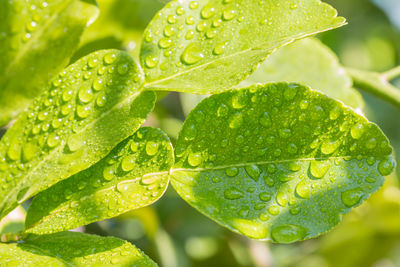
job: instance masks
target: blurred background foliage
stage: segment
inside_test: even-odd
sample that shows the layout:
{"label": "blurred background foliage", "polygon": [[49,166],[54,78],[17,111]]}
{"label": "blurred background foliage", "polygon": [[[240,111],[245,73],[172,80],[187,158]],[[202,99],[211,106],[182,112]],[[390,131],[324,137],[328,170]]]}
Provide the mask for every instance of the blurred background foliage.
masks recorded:
{"label": "blurred background foliage", "polygon": [[[162,199],[152,206],[129,212],[117,218],[92,224],[77,230],[102,235],[111,235],[131,241],[163,267],[198,266],[254,266],[263,267],[270,266],[331,267],[335,266],[348,267],[359,266],[390,267],[400,266],[400,190],[398,186],[398,179],[394,173],[387,180],[383,188],[362,205],[344,217],[340,225],[319,238],[289,245],[281,245],[255,241],[230,232],[199,213],[187,204],[170,188]],[[332,5],[348,20],[348,25],[339,29],[317,36],[336,53],[344,66],[381,72],[400,64],[400,0],[326,0]],[[101,12],[100,18],[85,31],[81,44],[72,61],[98,49],[113,48],[126,50],[137,59],[143,30],[153,16],[168,0],[98,0]],[[175,142],[186,115],[204,96],[173,93],[159,93],[159,100],[155,110],[145,124],[164,129]],[[378,124],[388,136],[395,148],[396,154],[400,154],[400,111],[386,103],[366,93],[361,92],[366,102],[364,112],[367,117]],[[0,226],[0,233],[12,230],[12,226]],[[400,79],[393,83],[400,88]],[[25,213],[19,209],[20,218]]]}

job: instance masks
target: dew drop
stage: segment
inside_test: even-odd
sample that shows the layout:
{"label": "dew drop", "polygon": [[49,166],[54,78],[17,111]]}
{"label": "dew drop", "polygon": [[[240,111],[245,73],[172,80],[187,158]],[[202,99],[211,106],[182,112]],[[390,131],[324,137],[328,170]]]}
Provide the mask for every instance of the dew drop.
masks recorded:
{"label": "dew drop", "polygon": [[50,148],[54,148],[55,147],[59,144],[60,140],[60,137],[54,133],[51,133],[48,138],[47,140],[47,144]]}
{"label": "dew drop", "polygon": [[191,65],[196,63],[200,61],[204,56],[201,52],[201,51],[200,47],[196,44],[195,43],[191,43],[186,47],[181,56],[181,58],[182,62],[188,65]]}
{"label": "dew drop", "polygon": [[340,140],[330,140],[322,143],[320,148],[322,153],[326,155],[332,154],[334,152],[338,149],[341,143]]}
{"label": "dew drop", "polygon": [[224,195],[225,198],[230,200],[234,200],[242,198],[244,194],[242,191],[234,187],[228,188],[230,189],[225,190]]}
{"label": "dew drop", "polygon": [[367,143],[365,144],[367,149],[373,149],[375,148],[377,144],[377,140],[375,138],[371,138],[365,142]]}
{"label": "dew drop", "polygon": [[114,179],[115,175],[114,177],[114,172],[111,166],[108,166],[103,169],[103,176],[105,180],[110,181],[113,179]]}
{"label": "dew drop", "polygon": [[323,161],[319,161],[313,160],[315,161],[311,161],[310,166],[310,172],[313,176],[314,177],[319,179],[324,177],[330,167],[330,164],[327,162]]}
{"label": "dew drop", "polygon": [[378,170],[379,172],[382,176],[386,176],[390,174],[391,174],[392,170],[393,172],[394,165],[393,161],[390,158],[383,160],[379,162],[378,166]]}
{"label": "dew drop", "polygon": [[155,156],[153,155],[157,154],[159,146],[159,143],[153,142],[154,141],[150,141],[146,143],[146,149],[145,147],[147,155],[151,156]]}
{"label": "dew drop", "polygon": [[224,116],[228,115],[229,111],[229,109],[227,105],[223,104],[220,104],[222,105],[218,107],[217,114],[218,117],[226,117]]}
{"label": "dew drop", "polygon": [[214,48],[213,53],[216,55],[220,55],[224,53],[225,49],[225,43],[221,43],[217,44]]}
{"label": "dew drop", "polygon": [[79,117],[82,119],[86,118],[90,115],[91,111],[91,110],[90,106],[77,106],[76,113],[78,116]]}
{"label": "dew drop", "polygon": [[360,123],[355,124],[353,127],[352,127],[350,132],[352,137],[355,139],[357,139],[361,138],[362,135],[364,131],[364,125]]}
{"label": "dew drop", "polygon": [[208,19],[215,15],[215,8],[210,4],[206,4],[203,8],[201,12],[201,14],[202,18],[207,19]]}
{"label": "dew drop", "polygon": [[272,229],[271,234],[271,235],[274,240],[275,241],[279,243],[290,243],[298,241],[304,239],[307,233],[307,230],[303,227],[295,225],[287,224],[285,225],[277,226]]}
{"label": "dew drop", "polygon": [[117,58],[116,54],[112,53],[110,53],[104,56],[104,62],[107,64],[113,64],[111,63],[115,62],[116,58]]}
{"label": "dew drop", "polygon": [[190,153],[188,157],[188,163],[193,167],[195,167],[201,164],[202,162],[202,158],[201,154],[197,153]]}
{"label": "dew drop", "polygon": [[258,181],[260,176],[261,172],[260,168],[256,165],[254,164],[250,164],[252,165],[245,166],[245,170],[246,172],[249,176],[251,178],[256,182]]}
{"label": "dew drop", "polygon": [[248,103],[248,99],[246,95],[242,93],[236,93],[232,98],[232,107],[236,109],[240,109],[244,108],[247,104]]}
{"label": "dew drop", "polygon": [[302,180],[296,185],[296,189],[295,189],[298,196],[302,197],[300,198],[308,199],[310,196],[310,188],[309,183],[306,182],[308,181]]}
{"label": "dew drop", "polygon": [[145,64],[147,68],[153,68],[157,66],[158,62],[158,61],[157,57],[150,55],[149,55],[145,57]]}
{"label": "dew drop", "polygon": [[79,91],[78,95],[79,99],[82,103],[88,103],[93,100],[94,95],[93,94],[92,90],[89,88],[81,88]]}
{"label": "dew drop", "polygon": [[266,127],[270,127],[272,125],[272,121],[270,116],[268,112],[264,112],[259,118],[259,122],[262,126]]}
{"label": "dew drop", "polygon": [[171,47],[172,45],[173,44],[171,39],[167,38],[162,38],[161,40],[160,38],[159,44],[160,48],[165,48],[163,49]]}
{"label": "dew drop", "polygon": [[197,9],[199,5],[200,4],[196,1],[191,1],[189,5],[190,9]]}
{"label": "dew drop", "polygon": [[229,127],[232,129],[236,129],[240,127],[243,123],[243,116],[241,112],[236,112],[229,120]]}
{"label": "dew drop", "polygon": [[237,16],[236,10],[232,8],[228,8],[223,11],[223,19],[228,21],[231,20]]}
{"label": "dew drop", "polygon": [[259,199],[262,201],[267,202],[271,200],[271,195],[267,192],[261,192],[259,195]]}
{"label": "dew drop", "polygon": [[189,15],[186,19],[185,21],[187,23],[185,24],[192,25],[195,23],[195,20],[193,16]]}
{"label": "dew drop", "polygon": [[148,185],[153,184],[158,180],[158,176],[154,175],[147,175],[146,177],[146,175],[141,178],[141,183],[145,185]]}
{"label": "dew drop", "polygon": [[135,166],[135,157],[132,155],[128,155],[123,158],[121,162],[121,169],[126,172],[131,171]]}
{"label": "dew drop", "polygon": [[235,219],[234,222],[234,227],[242,234],[251,238],[256,239],[263,239],[267,237],[268,231],[266,226],[259,222],[253,220],[239,219]]}
{"label": "dew drop", "polygon": [[286,193],[284,192],[278,192],[276,198],[278,204],[283,207],[287,205],[288,201],[288,198]]}
{"label": "dew drop", "polygon": [[81,148],[84,143],[82,139],[77,135],[72,135],[68,138],[67,143],[67,144],[69,151],[74,152]]}
{"label": "dew drop", "polygon": [[342,192],[341,197],[343,204],[347,206],[348,207],[352,207],[359,203],[361,199],[364,195],[364,193],[361,188],[354,188],[356,189],[352,189]]}
{"label": "dew drop", "polygon": [[164,34],[166,37],[170,37],[175,35],[177,30],[176,29],[176,28],[170,25],[167,25],[164,29]]}

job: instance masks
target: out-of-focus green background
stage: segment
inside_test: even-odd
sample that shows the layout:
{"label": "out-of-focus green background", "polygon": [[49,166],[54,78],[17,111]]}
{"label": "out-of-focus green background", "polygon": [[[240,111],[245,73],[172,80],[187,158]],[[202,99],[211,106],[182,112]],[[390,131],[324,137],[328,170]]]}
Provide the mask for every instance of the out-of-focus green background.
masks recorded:
{"label": "out-of-focus green background", "polygon": [[[400,266],[400,192],[397,175],[393,174],[387,180],[383,188],[376,193],[366,202],[344,217],[342,223],[331,231],[319,238],[289,245],[280,245],[254,241],[230,232],[199,213],[187,204],[170,188],[162,199],[152,206],[131,212],[117,218],[92,224],[79,230],[102,235],[111,235],[128,240],[140,248],[163,267],[198,266],[218,267],[251,266],[267,267],[272,266],[329,267],[333,266],[348,267],[368,266],[381,267]],[[344,66],[376,71],[384,71],[400,64],[400,0],[331,0],[326,1],[337,8],[340,15],[347,18],[348,25],[339,29],[317,36],[336,53]],[[74,57],[73,61],[95,50],[107,48],[115,48],[127,50],[136,58],[138,57],[141,35],[146,25],[152,17],[168,0],[97,0],[101,10],[101,14],[97,21],[88,28],[83,37],[81,46]],[[172,93],[167,95],[159,93],[159,101],[155,110],[145,124],[161,128],[167,132],[174,143],[186,115],[202,97]],[[397,154],[400,154],[400,111],[368,94],[362,92],[366,105],[364,112],[369,119],[377,123],[391,140]],[[394,82],[400,89],[400,79]]]}

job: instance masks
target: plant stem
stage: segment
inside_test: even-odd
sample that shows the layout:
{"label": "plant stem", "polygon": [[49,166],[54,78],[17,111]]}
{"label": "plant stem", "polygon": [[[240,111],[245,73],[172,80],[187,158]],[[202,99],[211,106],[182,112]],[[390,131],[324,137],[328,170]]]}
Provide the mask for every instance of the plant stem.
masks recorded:
{"label": "plant stem", "polygon": [[400,89],[390,84],[389,81],[395,78],[400,76],[400,66],[381,74],[374,72],[366,71],[355,69],[347,69],[347,71],[353,79],[354,85],[357,89],[363,90],[370,93],[391,104],[400,109]]}
{"label": "plant stem", "polygon": [[383,73],[383,75],[387,80],[388,81],[394,80],[396,78],[400,77],[400,66],[398,66],[388,71]]}

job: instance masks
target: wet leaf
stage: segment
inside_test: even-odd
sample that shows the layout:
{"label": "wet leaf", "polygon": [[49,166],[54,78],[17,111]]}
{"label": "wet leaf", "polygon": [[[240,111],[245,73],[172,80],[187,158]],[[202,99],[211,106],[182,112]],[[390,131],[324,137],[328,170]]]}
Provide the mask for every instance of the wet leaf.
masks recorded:
{"label": "wet leaf", "polygon": [[344,18],[338,17],[335,9],[328,5],[317,0],[306,1],[302,0],[294,0],[282,1],[278,0],[266,1],[242,0],[218,0],[180,1],[176,0],[169,3],[160,11],[150,23],[145,32],[140,54],[141,64],[145,67],[146,81],[145,88],[157,90],[172,90],[196,94],[216,93],[230,88],[246,78],[262,61],[277,48],[293,41],[313,34],[342,26],[345,22]]}
{"label": "wet leaf", "polygon": [[169,179],[169,171],[173,163],[173,153],[172,146],[167,136],[159,130],[145,127],[140,129],[131,137],[121,143],[106,157],[91,167],[69,178],[38,194],[34,199],[28,211],[26,224],[27,233],[44,234],[73,229],[94,222],[117,216],[131,210],[143,207],[151,204],[160,198],[166,190]]}
{"label": "wet leaf", "polygon": [[40,1],[11,0],[13,1],[0,1],[0,15],[2,22],[0,26],[0,69],[0,114],[0,126],[5,124],[26,108],[30,101],[40,93],[49,81],[64,67],[68,64],[69,60],[79,43],[82,32],[97,16],[99,12],[95,0],[72,0],[64,1],[60,0]]}
{"label": "wet leaf", "polygon": [[113,237],[103,237],[73,232],[64,232],[50,235],[35,236],[22,243],[4,244],[0,244],[0,262],[6,266],[87,266],[138,266],[136,267],[158,266],[150,258],[130,243]]}
{"label": "wet leaf", "polygon": [[130,56],[123,52],[115,50],[104,50],[88,55],[67,68],[56,77],[41,96],[35,99],[30,107],[21,115],[17,121],[6,133],[0,142],[0,218],[30,197],[58,182],[92,165],[105,156],[119,143],[135,132],[144,121],[148,114],[153,108],[155,100],[155,94],[151,92],[140,93],[143,76],[140,67],[136,65]]}
{"label": "wet leaf", "polygon": [[392,150],[387,139],[378,127],[339,102],[306,87],[296,84],[276,83],[278,84],[255,85],[248,88],[214,95],[204,100],[190,113],[178,138],[175,153],[177,159],[171,177],[172,184],[181,197],[198,210],[229,229],[255,239],[267,240],[282,243],[288,243],[315,237],[329,230],[339,222],[342,214],[346,213],[366,199],[382,185],[385,177],[392,172],[394,165],[391,155]]}
{"label": "wet leaf", "polygon": [[240,84],[244,87],[255,83],[278,82],[286,81],[289,82],[296,82],[307,85],[324,93],[333,98],[337,99],[354,108],[363,108],[364,103],[360,93],[352,88],[352,80],[346,72],[344,68],[339,65],[338,59],[334,53],[317,39],[311,38],[307,38],[296,42],[280,49],[272,55],[247,79]]}

